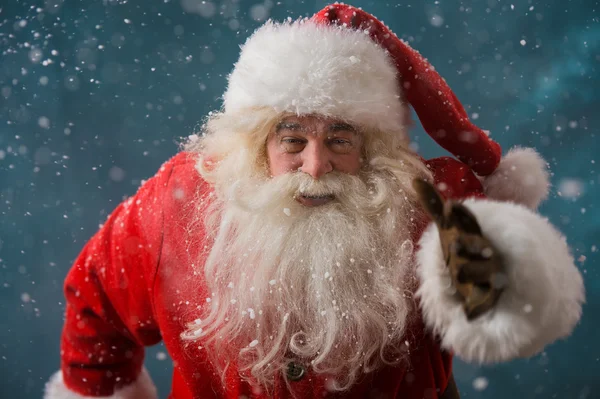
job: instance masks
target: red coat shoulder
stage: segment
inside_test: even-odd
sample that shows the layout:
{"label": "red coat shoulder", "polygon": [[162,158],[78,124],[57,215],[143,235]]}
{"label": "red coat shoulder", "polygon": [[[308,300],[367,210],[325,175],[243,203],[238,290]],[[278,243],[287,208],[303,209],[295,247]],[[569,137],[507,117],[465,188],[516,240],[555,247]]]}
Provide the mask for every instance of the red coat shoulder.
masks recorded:
{"label": "red coat shoulder", "polygon": [[61,366],[64,383],[73,391],[87,396],[111,395],[113,391],[136,380],[141,370],[144,355],[142,346],[155,344],[161,340],[162,334],[155,314],[154,284],[162,253],[166,219],[179,192],[170,187],[189,187],[200,182],[199,174],[194,170],[195,158],[192,154],[182,152],[167,161],[153,177],[144,182],[135,195],[119,204],[99,230],[87,243],[75,261],[65,279],[64,290],[67,301],[65,322],[61,340]]}

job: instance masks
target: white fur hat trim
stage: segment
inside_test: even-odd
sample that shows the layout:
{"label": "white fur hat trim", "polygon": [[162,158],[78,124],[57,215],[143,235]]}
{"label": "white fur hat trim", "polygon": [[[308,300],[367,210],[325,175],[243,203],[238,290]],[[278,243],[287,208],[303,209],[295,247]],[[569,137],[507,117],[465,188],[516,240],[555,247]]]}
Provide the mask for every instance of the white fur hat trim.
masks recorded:
{"label": "white fur hat trim", "polygon": [[243,45],[240,57],[229,77],[228,87],[224,95],[224,109],[226,113],[254,107],[272,107],[277,111],[294,113],[299,115],[316,113],[326,116],[336,117],[368,127],[395,134],[400,134],[406,140],[406,130],[409,119],[408,104],[402,101],[397,71],[386,51],[373,41],[366,32],[341,27],[318,25],[308,19],[280,24],[270,21],[258,29]]}

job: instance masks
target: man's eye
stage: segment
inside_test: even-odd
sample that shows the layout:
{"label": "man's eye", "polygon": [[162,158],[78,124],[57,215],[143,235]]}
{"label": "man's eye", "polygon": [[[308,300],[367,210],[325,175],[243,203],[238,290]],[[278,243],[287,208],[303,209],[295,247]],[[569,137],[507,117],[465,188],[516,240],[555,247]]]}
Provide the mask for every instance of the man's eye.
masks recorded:
{"label": "man's eye", "polygon": [[352,144],[349,140],[343,139],[335,139],[331,140],[331,143],[337,145],[352,145]]}
{"label": "man's eye", "polygon": [[348,153],[354,148],[353,142],[347,139],[335,138],[329,141],[330,149],[331,147],[333,151],[337,153],[343,154]]}
{"label": "man's eye", "polygon": [[288,144],[303,144],[303,140],[299,139],[291,138],[286,138],[282,139],[282,142]]}
{"label": "man's eye", "polygon": [[304,140],[296,138],[283,138],[281,141],[283,147],[285,151],[291,153],[300,152],[304,146]]}

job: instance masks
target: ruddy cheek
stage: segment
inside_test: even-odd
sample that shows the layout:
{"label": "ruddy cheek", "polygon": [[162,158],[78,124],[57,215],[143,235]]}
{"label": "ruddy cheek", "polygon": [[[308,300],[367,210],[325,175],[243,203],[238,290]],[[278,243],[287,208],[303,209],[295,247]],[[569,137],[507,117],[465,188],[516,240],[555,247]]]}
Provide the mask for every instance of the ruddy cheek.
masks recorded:
{"label": "ruddy cheek", "polygon": [[270,174],[273,176],[278,176],[289,172],[295,169],[294,166],[294,159],[287,159],[286,154],[274,154],[274,156],[269,157],[269,162]]}

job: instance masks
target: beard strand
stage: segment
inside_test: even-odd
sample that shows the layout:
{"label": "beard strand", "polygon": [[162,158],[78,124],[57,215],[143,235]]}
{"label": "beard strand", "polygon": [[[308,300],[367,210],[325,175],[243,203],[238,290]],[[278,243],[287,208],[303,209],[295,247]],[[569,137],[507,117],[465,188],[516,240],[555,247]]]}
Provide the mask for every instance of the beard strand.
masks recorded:
{"label": "beard strand", "polygon": [[[300,172],[269,178],[240,179],[212,201],[205,219],[207,231],[214,232],[214,241],[204,265],[206,283],[211,294],[202,318],[189,324],[183,339],[202,342],[218,370],[225,370],[233,359],[242,376],[253,384],[268,388],[273,386],[276,376],[281,373],[287,381],[285,370],[290,360],[302,362],[316,373],[327,375],[331,390],[344,390],[353,384],[361,374],[404,359],[407,349],[402,340],[413,307],[412,296],[414,285],[411,231],[416,229],[413,202],[407,199],[407,179],[399,179],[387,171],[368,171],[356,176],[333,172],[317,181]],[[334,201],[312,209],[300,205],[294,198],[299,195],[334,195]]]}

